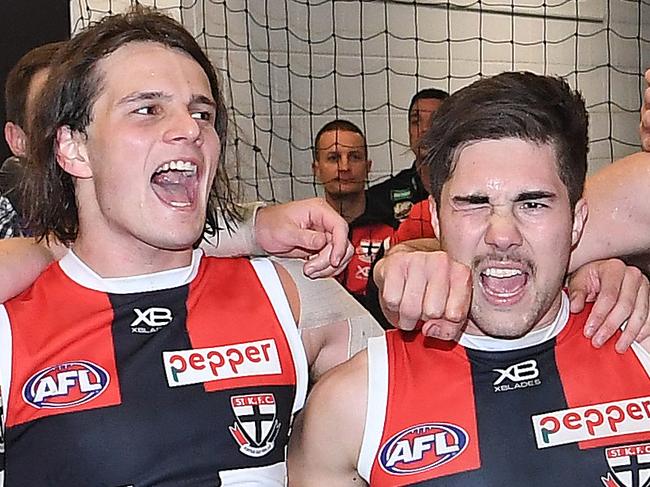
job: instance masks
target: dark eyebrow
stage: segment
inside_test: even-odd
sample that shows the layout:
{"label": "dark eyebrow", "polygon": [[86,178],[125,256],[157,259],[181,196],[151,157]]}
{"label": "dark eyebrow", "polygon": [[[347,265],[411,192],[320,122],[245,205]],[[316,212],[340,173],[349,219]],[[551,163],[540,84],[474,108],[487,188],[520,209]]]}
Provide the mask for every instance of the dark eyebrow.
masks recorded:
{"label": "dark eyebrow", "polygon": [[532,200],[549,199],[555,198],[556,194],[552,192],[541,190],[537,190],[533,191],[528,191],[520,193],[515,199],[514,201],[517,202]]}
{"label": "dark eyebrow", "polygon": [[147,91],[145,92],[135,92],[127,95],[120,99],[117,104],[120,105],[127,104],[135,102],[151,100],[166,99],[170,99],[172,96],[159,91]]}
{"label": "dark eyebrow", "polygon": [[[159,91],[146,91],[144,92],[135,92],[125,96],[118,101],[118,105],[127,104],[137,102],[153,100],[164,100],[166,101],[171,99],[172,95]],[[216,103],[211,98],[204,95],[193,95],[190,101],[191,104],[205,104],[210,106],[216,108]]]}
{"label": "dark eyebrow", "polygon": [[455,203],[478,204],[485,204],[489,203],[489,199],[487,195],[473,194],[468,195],[454,196],[451,200]]}
{"label": "dark eyebrow", "polygon": [[214,108],[216,108],[217,105],[215,101],[211,98],[207,96],[203,95],[193,95],[191,101],[192,104],[197,104],[195,103],[208,105]]}

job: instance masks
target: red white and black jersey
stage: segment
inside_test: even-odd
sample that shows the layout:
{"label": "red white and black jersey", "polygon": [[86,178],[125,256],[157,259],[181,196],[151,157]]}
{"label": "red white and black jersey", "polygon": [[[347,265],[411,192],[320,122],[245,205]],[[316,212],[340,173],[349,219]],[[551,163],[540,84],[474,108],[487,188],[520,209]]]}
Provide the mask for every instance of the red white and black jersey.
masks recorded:
{"label": "red white and black jersey", "polygon": [[368,351],[369,387],[368,410],[358,468],[360,474],[372,487],[421,486],[469,487],[474,486],[642,487],[650,485],[650,355],[640,347],[623,355],[614,352],[614,339],[597,351],[581,333],[588,311],[569,317],[568,300],[563,294],[563,307],[554,325],[513,341],[464,336],[461,345],[425,338],[421,334],[392,331],[371,341]]}
{"label": "red white and black jersey", "polygon": [[354,222],[350,224],[349,238],[354,249],[354,253],[345,271],[341,274],[339,279],[344,287],[355,297],[362,297],[366,295],[371,266],[378,254],[385,239],[390,237],[394,231],[393,227],[380,222],[370,222],[358,223]]}
{"label": "red white and black jersey", "polygon": [[5,482],[7,486],[216,486],[285,485],[285,451],[293,414],[303,407],[307,386],[306,357],[282,287],[271,262],[264,260],[202,258],[201,251],[195,251],[191,266],[149,275],[103,280],[71,253],[45,271],[28,291],[0,307],[0,375],[5,416]]}
{"label": "red white and black jersey", "polygon": [[435,238],[436,236],[432,224],[432,218],[429,200],[426,199],[413,205],[407,217],[400,225],[390,239],[390,245],[392,246],[406,241],[423,238]]}

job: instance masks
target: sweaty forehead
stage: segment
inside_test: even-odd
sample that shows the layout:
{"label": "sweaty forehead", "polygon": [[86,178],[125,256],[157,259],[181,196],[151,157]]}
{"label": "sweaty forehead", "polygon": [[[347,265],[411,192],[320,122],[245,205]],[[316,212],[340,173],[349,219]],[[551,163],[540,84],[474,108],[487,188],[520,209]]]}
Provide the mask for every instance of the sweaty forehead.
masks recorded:
{"label": "sweaty forehead", "polygon": [[551,144],[542,144],[509,138],[497,140],[483,140],[469,144],[459,151],[451,176],[444,186],[450,193],[473,193],[497,196],[513,196],[523,191],[540,190],[552,191],[556,193],[565,193],[566,189],[559,176],[555,152]]}
{"label": "sweaty forehead", "polygon": [[102,78],[102,89],[100,96],[105,94],[114,99],[118,99],[129,94],[144,91],[159,91],[182,97],[200,95],[212,98],[208,77],[199,64],[187,53],[178,49],[174,49],[159,43],[138,41],[126,44],[120,47],[99,62],[97,66],[97,70]]}

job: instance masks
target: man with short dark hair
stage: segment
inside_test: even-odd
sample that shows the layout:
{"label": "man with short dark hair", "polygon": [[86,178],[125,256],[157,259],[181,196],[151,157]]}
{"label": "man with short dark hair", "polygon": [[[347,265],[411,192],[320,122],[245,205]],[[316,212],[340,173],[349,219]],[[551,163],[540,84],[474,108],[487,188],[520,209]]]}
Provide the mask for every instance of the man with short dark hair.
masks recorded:
{"label": "man with short dark hair", "polygon": [[[639,464],[650,445],[650,355],[647,348],[635,342],[630,353],[618,355],[612,342],[597,351],[581,334],[589,310],[570,315],[568,297],[562,289],[571,251],[579,241],[587,215],[587,203],[582,197],[587,165],[587,116],[583,99],[562,80],[528,73],[504,73],[478,81],[452,95],[439,111],[423,143],[428,149],[424,162],[430,171],[432,200],[436,202],[432,220],[442,247],[453,259],[471,268],[472,301],[468,322],[458,344],[423,337],[420,333],[395,331],[370,342],[368,350],[341,366],[315,387],[290,449],[290,485],[448,486],[509,485],[638,486]],[[422,281],[427,269],[412,268],[405,284]]]}
{"label": "man with short dark hair", "polygon": [[392,235],[394,229],[391,225],[394,219],[384,219],[382,214],[367,200],[365,187],[372,162],[368,157],[368,150],[365,135],[354,123],[338,119],[324,125],[317,134],[314,144],[314,159],[312,167],[316,178],[323,186],[326,200],[348,223],[350,240],[354,249],[354,254],[348,266],[340,276],[340,280],[346,289],[365,306],[366,302],[366,290],[370,268],[384,240]]}
{"label": "man with short dark hair", "polygon": [[428,195],[426,188],[426,175],[420,171],[423,152],[419,145],[419,140],[431,124],[432,117],[445,99],[449,96],[447,92],[432,87],[418,91],[412,98],[408,110],[409,138],[409,145],[415,156],[413,165],[384,181],[369,188],[367,194],[369,203],[382,217],[386,221],[392,219],[398,223],[406,219],[413,205],[426,199]]}

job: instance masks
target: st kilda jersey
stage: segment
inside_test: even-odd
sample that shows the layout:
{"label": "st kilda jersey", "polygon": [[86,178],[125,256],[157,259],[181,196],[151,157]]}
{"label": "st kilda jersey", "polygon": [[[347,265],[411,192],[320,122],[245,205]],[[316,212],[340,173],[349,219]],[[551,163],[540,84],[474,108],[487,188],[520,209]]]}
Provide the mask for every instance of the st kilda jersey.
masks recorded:
{"label": "st kilda jersey", "polygon": [[650,485],[650,356],[640,348],[622,355],[615,352],[613,338],[599,351],[581,334],[588,311],[569,317],[567,297],[563,295],[562,309],[553,325],[513,341],[464,336],[461,345],[421,337],[421,333],[388,332],[386,337],[373,338],[368,348],[369,390],[368,410],[358,467],[359,474],[373,487],[420,486],[469,487],[477,486],[588,487],[638,487]]}
{"label": "st kilda jersey", "polygon": [[371,266],[376,258],[381,247],[385,239],[390,237],[394,231],[392,227],[383,223],[361,223],[357,224],[353,222],[350,226],[350,232],[349,237],[354,249],[354,254],[344,272],[340,275],[339,279],[344,287],[354,296],[364,296],[366,293]]}
{"label": "st kilda jersey", "polygon": [[5,426],[5,486],[110,486],[283,486],[285,481],[285,450],[293,414],[303,406],[307,385],[307,360],[278,277],[270,261],[208,258],[196,250],[190,267],[148,275],[117,279],[101,279],[71,253],[48,269],[28,291],[0,307],[0,367]]}

